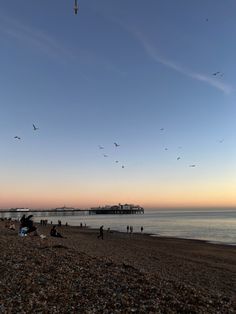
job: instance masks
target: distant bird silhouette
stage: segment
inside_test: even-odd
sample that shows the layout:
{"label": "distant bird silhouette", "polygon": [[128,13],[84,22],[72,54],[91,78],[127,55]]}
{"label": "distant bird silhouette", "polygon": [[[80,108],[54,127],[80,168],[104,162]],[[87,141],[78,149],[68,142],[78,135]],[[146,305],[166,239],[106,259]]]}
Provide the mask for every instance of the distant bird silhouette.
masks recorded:
{"label": "distant bird silhouette", "polygon": [[123,170],[125,168],[123,164],[122,166]]}
{"label": "distant bird silhouette", "polygon": [[167,148],[163,149],[166,151],[169,149]]}
{"label": "distant bird silhouette", "polygon": [[222,139],[218,141],[220,142],[218,143],[223,143],[224,141],[224,139]]}
{"label": "distant bird silhouette", "polygon": [[120,145],[115,142],[114,143],[115,147],[119,147]]}
{"label": "distant bird silhouette", "polygon": [[16,136],[13,138],[20,140],[21,140],[21,138],[17,136]]}
{"label": "distant bird silhouette", "polygon": [[114,162],[118,163],[120,161],[117,160]]}
{"label": "distant bird silhouette", "polygon": [[178,146],[178,149],[182,149],[182,146]]}
{"label": "distant bird silhouette", "polygon": [[79,10],[79,8],[77,0],[75,0],[74,8],[74,12],[76,16],[77,15]]}
{"label": "distant bird silhouette", "polygon": [[160,131],[164,131],[164,128],[160,128]]}
{"label": "distant bird silhouette", "polygon": [[108,157],[108,155],[104,154],[103,155],[104,157]]}
{"label": "distant bird silhouette", "polygon": [[99,145],[99,147],[98,145],[99,149],[104,149],[104,147]]}
{"label": "distant bird silhouette", "polygon": [[209,21],[207,17],[206,20],[207,23]]}
{"label": "distant bird silhouette", "polygon": [[38,127],[37,127],[33,124],[32,123],[34,131],[38,130],[40,128]]}
{"label": "distant bird silhouette", "polygon": [[182,157],[177,157],[177,160],[180,160],[181,158]]}
{"label": "distant bird silhouette", "polygon": [[211,75],[216,76],[220,74],[220,72],[218,71],[214,73]]}
{"label": "distant bird silhouette", "polygon": [[197,166],[194,164],[188,166],[191,167],[193,168]]}

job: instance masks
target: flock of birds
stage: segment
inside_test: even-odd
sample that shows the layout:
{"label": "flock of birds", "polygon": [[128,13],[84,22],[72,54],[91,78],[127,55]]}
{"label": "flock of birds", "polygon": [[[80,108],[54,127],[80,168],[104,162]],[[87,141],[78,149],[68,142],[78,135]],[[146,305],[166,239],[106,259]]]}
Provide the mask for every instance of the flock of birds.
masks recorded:
{"label": "flock of birds", "polygon": [[[113,144],[117,150],[121,145],[116,142],[114,142]],[[39,130],[39,126],[38,128],[35,124],[32,124],[33,128],[33,131],[35,131]],[[100,145],[98,145],[99,150],[104,150],[105,148],[104,146]],[[15,138],[13,139],[20,140],[21,140],[21,137],[17,135],[13,137]],[[198,165],[195,164],[190,164],[189,167],[194,168]],[[105,154],[102,154],[104,158],[110,157],[108,155],[104,153]],[[224,141],[224,139],[222,139],[218,140],[219,143],[223,143]],[[182,158],[179,156],[176,158],[178,162]],[[116,165],[117,164],[121,162],[119,160],[115,160]],[[160,128],[160,130],[162,133],[165,129],[164,128]],[[168,151],[168,148],[166,147],[163,149],[166,151]],[[121,167],[123,169],[126,167],[122,164]],[[182,146],[179,146],[178,149],[182,149]]]}

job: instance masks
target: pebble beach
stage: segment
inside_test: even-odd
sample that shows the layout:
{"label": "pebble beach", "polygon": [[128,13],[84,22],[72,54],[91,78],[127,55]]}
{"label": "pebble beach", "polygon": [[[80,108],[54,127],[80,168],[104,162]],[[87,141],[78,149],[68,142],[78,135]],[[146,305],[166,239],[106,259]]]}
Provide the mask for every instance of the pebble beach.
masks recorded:
{"label": "pebble beach", "polygon": [[49,236],[51,226],[38,226],[39,232],[47,236],[43,240],[38,236],[19,237],[17,223],[15,231],[5,228],[4,222],[0,222],[0,313],[197,313],[236,313],[236,247],[216,244],[212,244],[201,241],[159,237],[153,237],[143,234],[129,234],[117,232],[104,233],[104,240],[97,238],[98,230],[86,228],[63,226],[57,228],[65,238],[53,238]]}

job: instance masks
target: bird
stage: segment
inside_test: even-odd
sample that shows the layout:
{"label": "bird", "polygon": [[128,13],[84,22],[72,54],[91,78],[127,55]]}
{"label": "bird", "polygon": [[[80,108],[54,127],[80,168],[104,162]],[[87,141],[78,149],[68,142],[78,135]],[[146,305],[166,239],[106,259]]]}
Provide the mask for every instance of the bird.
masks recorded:
{"label": "bird", "polygon": [[209,21],[207,17],[206,20],[207,23]]}
{"label": "bird", "polygon": [[167,149],[169,148],[165,148],[165,151],[169,150]]}
{"label": "bird", "polygon": [[108,155],[104,154],[103,155],[104,157],[108,157]]}
{"label": "bird", "polygon": [[122,167],[123,170],[125,168],[123,164]]}
{"label": "bird", "polygon": [[99,146],[98,145],[99,149],[104,149],[104,147],[100,145]]}
{"label": "bird", "polygon": [[74,11],[75,15],[77,15],[79,10],[79,8],[77,0],[75,0],[74,7]]}
{"label": "bird", "polygon": [[38,127],[37,127],[33,124],[32,123],[34,131],[38,130],[40,128]]}
{"label": "bird", "polygon": [[223,143],[224,141],[224,139],[222,139],[218,141],[220,142],[218,143]]}
{"label": "bird", "polygon": [[177,160],[180,160],[181,158],[182,157],[177,157]]}
{"label": "bird", "polygon": [[114,162],[118,163],[120,161],[117,160]]}
{"label": "bird", "polygon": [[191,167],[193,168],[197,166],[194,164],[188,166]]}
{"label": "bird", "polygon": [[214,73],[211,74],[214,76],[216,76],[220,74],[220,72],[218,71]]}
{"label": "bird", "polygon": [[13,138],[20,140],[22,139],[18,136],[16,136]]}
{"label": "bird", "polygon": [[115,147],[119,147],[120,145],[115,142],[114,143]]}
{"label": "bird", "polygon": [[164,131],[164,128],[160,128],[160,131]]}

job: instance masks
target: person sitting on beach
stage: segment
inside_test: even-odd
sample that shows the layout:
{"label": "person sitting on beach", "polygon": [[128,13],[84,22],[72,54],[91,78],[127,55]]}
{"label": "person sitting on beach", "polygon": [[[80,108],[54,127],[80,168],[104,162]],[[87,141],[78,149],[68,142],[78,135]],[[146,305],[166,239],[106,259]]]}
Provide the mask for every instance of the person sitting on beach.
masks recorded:
{"label": "person sitting on beach", "polygon": [[50,235],[53,237],[58,237],[63,238],[63,237],[58,231],[57,233],[56,226],[53,226],[50,232]]}
{"label": "person sitting on beach", "polygon": [[32,215],[28,215],[30,216],[26,217],[24,222],[25,226],[23,226],[28,228],[27,234],[28,233],[34,232],[38,229],[33,225],[33,220],[31,218],[34,216]]}
{"label": "person sitting on beach", "polygon": [[99,230],[99,236],[98,234],[97,238],[101,238],[103,241],[103,225],[102,225]]}

